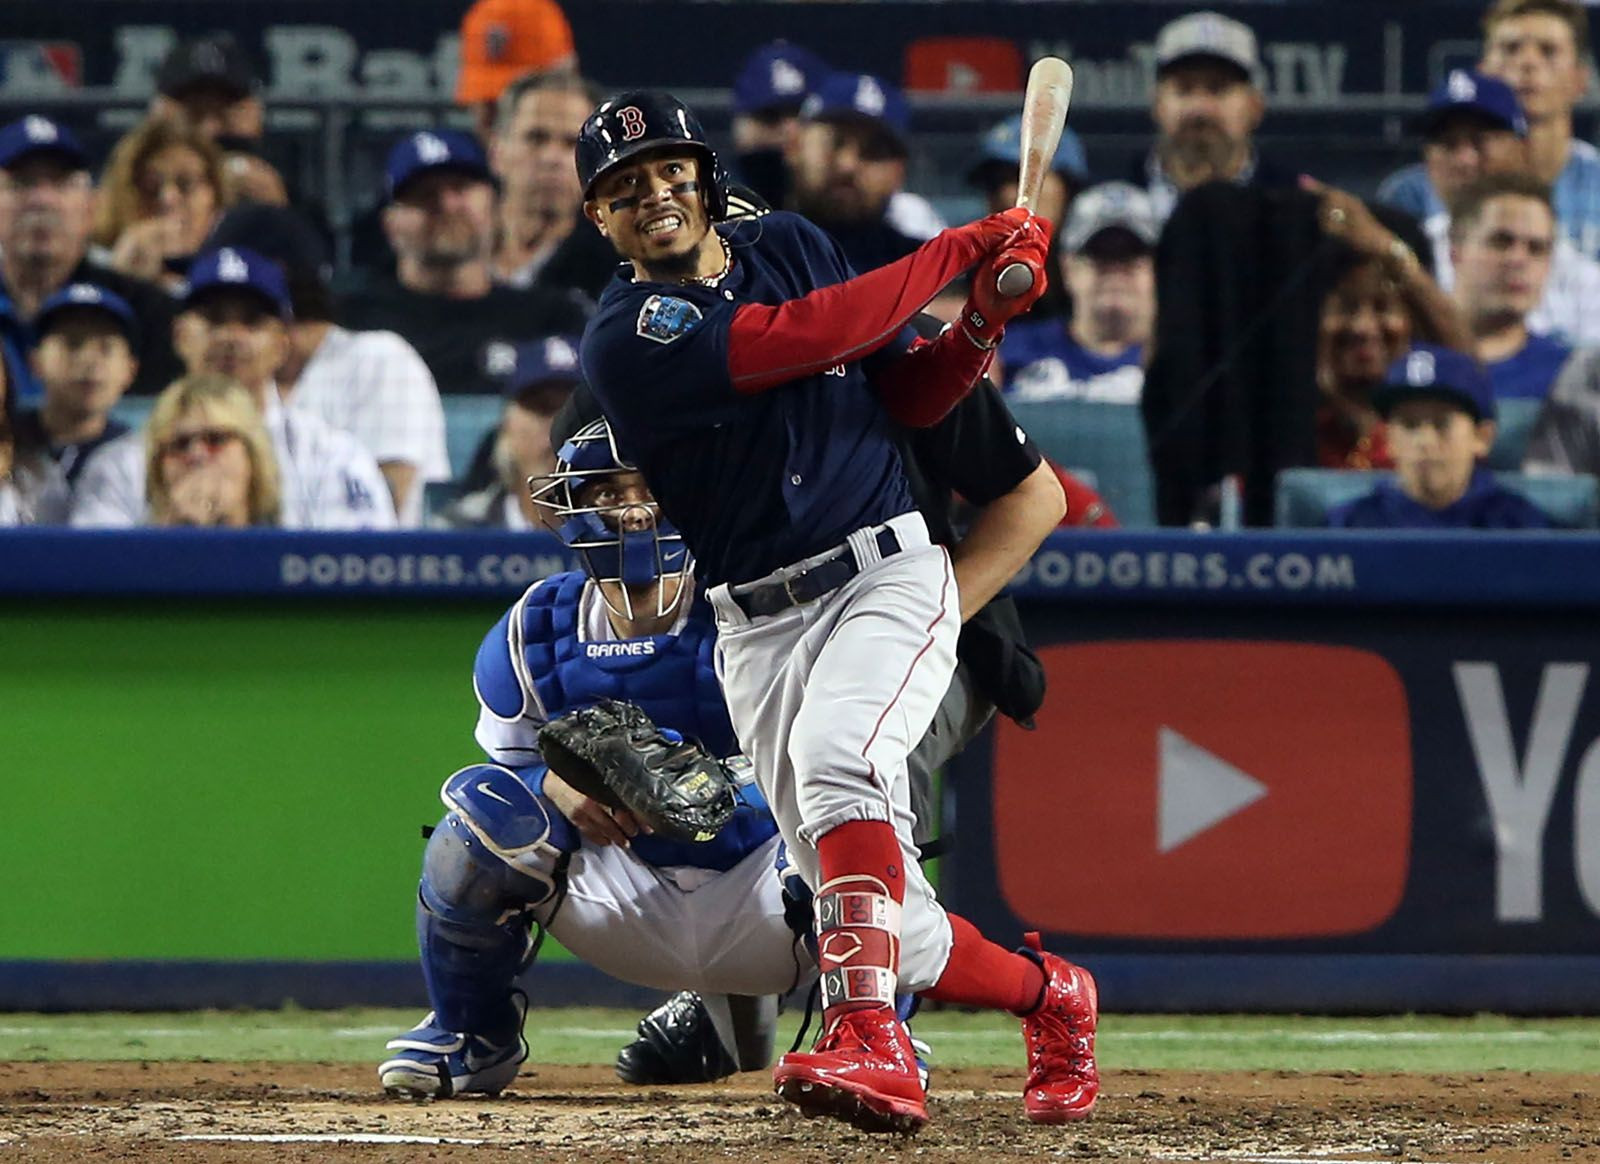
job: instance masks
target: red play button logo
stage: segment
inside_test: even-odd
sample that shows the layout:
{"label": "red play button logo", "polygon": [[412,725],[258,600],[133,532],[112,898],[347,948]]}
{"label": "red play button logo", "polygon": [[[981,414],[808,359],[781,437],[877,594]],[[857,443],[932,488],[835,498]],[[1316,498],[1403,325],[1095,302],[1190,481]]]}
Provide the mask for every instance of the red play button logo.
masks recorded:
{"label": "red play button logo", "polygon": [[1001,888],[1012,911],[1032,927],[1087,936],[1155,938],[1292,938],[1365,932],[1391,917],[1402,896],[1409,862],[1412,794],[1408,705],[1400,678],[1382,657],[1350,648],[1290,643],[1160,640],[1046,647],[1039,652],[1049,672],[1049,694],[1034,733],[1000,722],[994,783],[996,843]]}

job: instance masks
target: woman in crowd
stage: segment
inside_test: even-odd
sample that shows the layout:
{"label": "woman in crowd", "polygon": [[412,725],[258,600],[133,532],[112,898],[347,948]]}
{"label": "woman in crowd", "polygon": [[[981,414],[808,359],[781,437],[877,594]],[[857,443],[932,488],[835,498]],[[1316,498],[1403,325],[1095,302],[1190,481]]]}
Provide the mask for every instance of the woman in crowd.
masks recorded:
{"label": "woman in crowd", "polygon": [[279,479],[272,444],[257,407],[246,390],[228,377],[198,374],[175,381],[157,398],[146,428],[146,523],[161,526],[215,526],[220,527],[273,526],[279,523]]}
{"label": "woman in crowd", "polygon": [[94,241],[106,250],[108,263],[119,272],[172,288],[178,284],[193,255],[198,252],[225,207],[222,155],[214,143],[181,121],[147,120],[122,138],[113,151],[104,176]]}
{"label": "woman in crowd", "polygon": [[1359,198],[1305,178],[1304,187],[1320,196],[1319,220],[1325,236],[1335,243],[1331,286],[1323,302],[1318,338],[1317,375],[1322,402],[1317,419],[1318,462],[1322,467],[1360,469],[1393,467],[1381,420],[1371,398],[1389,366],[1420,339],[1470,354],[1473,343],[1458,310],[1408,245]]}

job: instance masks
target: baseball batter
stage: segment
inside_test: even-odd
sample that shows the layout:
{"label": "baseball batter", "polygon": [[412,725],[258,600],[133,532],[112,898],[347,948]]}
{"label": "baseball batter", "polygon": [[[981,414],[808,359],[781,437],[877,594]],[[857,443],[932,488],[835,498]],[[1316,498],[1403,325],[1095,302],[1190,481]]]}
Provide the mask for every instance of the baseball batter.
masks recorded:
{"label": "baseball batter", "polygon": [[521,1034],[527,1002],[514,980],[534,959],[543,931],[607,974],[646,986],[759,996],[744,1003],[765,1012],[735,1024],[726,998],[708,998],[719,1044],[737,1057],[722,1072],[770,1063],[777,995],[814,976],[813,961],[785,918],[776,828],[757,787],[744,785],[737,814],[712,842],[682,843],[643,833],[630,815],[582,796],[546,768],[538,753],[538,730],[549,720],[602,698],[631,700],[662,724],[699,739],[714,756],[734,756],[738,749],[713,669],[714,628],[707,603],[695,598],[690,559],[676,530],[657,520],[655,506],[639,475],[622,464],[604,420],[583,427],[565,445],[538,498],[555,511],[563,538],[579,553],[585,567],[532,585],[488,633],[475,660],[474,685],[481,708],[475,737],[493,762],[466,767],[446,780],[441,795],[448,810],[426,848],[416,913],[423,973],[433,1011],[416,1027],[388,1043],[392,1055],[378,1071],[391,1094],[429,1098],[500,1091],[513,1080],[528,1050]]}
{"label": "baseball batter", "polygon": [[[1092,1050],[1098,1003],[1089,973],[1039,949],[1036,934],[1016,954],[987,941],[967,922],[944,911],[915,863],[906,759],[952,679],[960,612],[949,559],[915,510],[886,419],[933,424],[981,378],[1004,325],[1043,292],[1049,226],[1017,209],[944,232],[899,262],[856,277],[826,234],[789,213],[721,224],[725,179],[693,113],[669,94],[631,91],[605,101],[585,123],[575,152],[587,216],[627,262],[605,292],[582,341],[582,366],[626,453],[694,554],[719,628],[715,658],[734,727],[801,874],[814,891],[825,1025],[813,1052],[784,1055],[774,1072],[777,1091],[810,1115],[833,1115],[872,1131],[913,1131],[928,1118],[912,1049],[892,1007],[897,987],[948,1002],[1007,1009],[1021,1016],[1030,1061],[1024,1108],[1033,1121],[1058,1122],[1088,1115],[1099,1091]],[[950,279],[976,265],[974,291],[960,322],[931,343],[912,343],[904,325]],[[1032,291],[1009,302],[994,293],[997,270],[1014,261],[1034,269]]]}

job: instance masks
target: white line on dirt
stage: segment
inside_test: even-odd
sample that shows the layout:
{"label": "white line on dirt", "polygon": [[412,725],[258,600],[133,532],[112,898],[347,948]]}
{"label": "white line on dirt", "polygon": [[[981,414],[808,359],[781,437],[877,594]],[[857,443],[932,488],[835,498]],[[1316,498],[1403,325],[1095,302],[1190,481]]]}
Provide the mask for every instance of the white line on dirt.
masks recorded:
{"label": "white line on dirt", "polygon": [[175,1141],[216,1141],[270,1143],[354,1143],[444,1145],[482,1145],[485,1141],[478,1139],[369,1133],[334,1133],[330,1134],[189,1134],[172,1137]]}
{"label": "white line on dirt", "polygon": [[[1292,1156],[1278,1155],[1265,1156],[1257,1155],[1228,1156],[1227,1159],[1237,1161],[1241,1164],[1375,1164],[1372,1160],[1359,1160],[1351,1158],[1335,1158],[1324,1155],[1309,1154]],[[1405,1160],[1393,1159],[1388,1164],[1448,1164],[1450,1162]]]}

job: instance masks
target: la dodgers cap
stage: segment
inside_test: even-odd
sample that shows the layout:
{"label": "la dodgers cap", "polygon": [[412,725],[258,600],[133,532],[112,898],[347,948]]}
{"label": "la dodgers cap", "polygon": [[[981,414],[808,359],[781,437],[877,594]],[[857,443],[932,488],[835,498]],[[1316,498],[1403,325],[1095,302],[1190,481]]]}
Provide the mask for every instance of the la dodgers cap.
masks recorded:
{"label": "la dodgers cap", "polygon": [[1497,416],[1493,388],[1486,372],[1474,357],[1435,344],[1419,343],[1388,367],[1383,382],[1372,392],[1372,404],[1385,417],[1399,404],[1408,399],[1445,398],[1462,405],[1478,420],[1492,420]]}
{"label": "la dodgers cap", "polygon": [[513,350],[514,364],[504,380],[503,395],[515,399],[531,389],[547,385],[572,386],[582,381],[582,372],[579,363],[579,342],[577,336],[556,336],[515,344]]}
{"label": "la dodgers cap", "polygon": [[829,72],[828,66],[816,54],[783,39],[761,46],[746,58],[734,81],[732,89],[732,107],[735,114],[749,115],[790,108],[798,110],[817,82]]}
{"label": "la dodgers cap", "polygon": [[865,121],[882,126],[903,150],[907,147],[910,129],[910,109],[905,97],[898,88],[871,74],[835,72],[825,76],[806,99],[801,108],[801,117],[806,120],[825,121]]}
{"label": "la dodgers cap", "polygon": [[273,313],[286,320],[292,317],[291,302],[285,277],[278,265],[257,252],[242,246],[229,246],[204,252],[197,257],[189,269],[183,301],[185,307],[191,306],[201,297],[216,290],[231,289],[251,292],[267,303]]}
{"label": "la dodgers cap", "polygon": [[494,185],[499,186],[482,147],[471,134],[451,129],[437,129],[415,132],[402,139],[393,146],[387,158],[385,186],[386,199],[392,201],[402,193],[405,186],[414,179],[426,173],[441,171],[463,173]]}
{"label": "la dodgers cap", "polygon": [[79,141],[68,129],[51,119],[40,115],[27,115],[0,128],[0,169],[8,169],[30,156],[48,154],[60,157],[76,170],[88,170],[90,166],[89,157]]}
{"label": "la dodgers cap", "polygon": [[140,331],[138,318],[128,302],[110,289],[88,282],[75,282],[67,285],[45,299],[34,318],[34,333],[42,338],[60,316],[69,311],[95,311],[111,317],[117,324],[130,345],[137,348]]}
{"label": "la dodgers cap", "polygon": [[1432,135],[1446,119],[1457,113],[1471,113],[1498,124],[1521,138],[1528,135],[1527,121],[1515,92],[1503,81],[1463,67],[1452,70],[1430,96],[1428,105],[1417,121],[1417,131],[1426,137]]}

